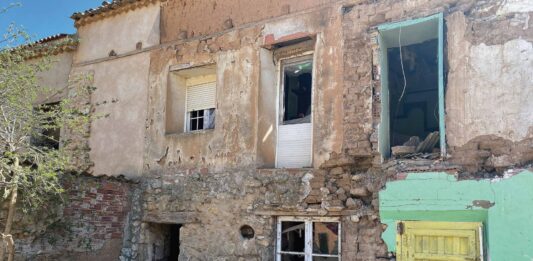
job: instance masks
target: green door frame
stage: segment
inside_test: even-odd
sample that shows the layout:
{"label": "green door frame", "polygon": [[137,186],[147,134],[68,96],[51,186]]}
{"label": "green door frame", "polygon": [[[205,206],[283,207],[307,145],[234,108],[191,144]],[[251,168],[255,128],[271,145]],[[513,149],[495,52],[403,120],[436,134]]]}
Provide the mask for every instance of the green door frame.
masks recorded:
{"label": "green door frame", "polygon": [[445,110],[444,87],[444,28],[443,13],[439,13],[434,15],[426,17],[393,23],[389,23],[378,26],[379,35],[378,40],[380,51],[381,83],[381,119],[379,131],[379,149],[383,160],[390,157],[390,108],[388,82],[388,69],[387,46],[383,39],[381,33],[391,30],[433,20],[438,20],[438,96],[439,118],[439,128],[441,155],[443,158],[446,154],[445,125]]}

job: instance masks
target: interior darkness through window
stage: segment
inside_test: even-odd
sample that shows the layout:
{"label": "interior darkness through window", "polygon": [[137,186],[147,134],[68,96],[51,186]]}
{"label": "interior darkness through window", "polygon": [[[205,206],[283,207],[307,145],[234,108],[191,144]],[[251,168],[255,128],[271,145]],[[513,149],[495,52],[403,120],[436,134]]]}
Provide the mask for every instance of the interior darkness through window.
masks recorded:
{"label": "interior darkness through window", "polygon": [[284,112],[283,117],[283,124],[311,123],[311,109],[312,87],[312,60],[307,60],[301,62],[288,64],[283,67],[284,86],[283,93],[284,94],[283,103]]}
{"label": "interior darkness through window", "polygon": [[47,122],[43,123],[44,126],[39,127],[38,134],[34,136],[31,140],[32,144],[38,146],[45,147],[49,149],[59,149],[60,132],[60,128],[55,125],[54,118],[56,113],[60,106],[59,101],[55,103],[51,103],[45,104],[37,109],[46,114],[51,116],[47,118]]}
{"label": "interior darkness through window", "polygon": [[189,112],[189,131],[193,131],[207,129],[214,129],[215,125],[215,109],[213,108],[211,109],[210,109],[194,111]]}
{"label": "interior darkness through window", "polygon": [[390,103],[390,134],[391,146],[395,146],[402,145],[415,135],[422,141],[431,133],[439,130],[438,91],[438,43],[437,39],[432,39],[421,43],[404,46],[401,48],[403,64],[403,72],[402,69],[402,62],[400,59],[400,48],[388,48],[388,60]]}
{"label": "interior darkness through window", "polygon": [[281,254],[281,261],[305,261],[305,222],[282,222],[281,247],[281,251],[288,252],[299,253],[301,254]]}

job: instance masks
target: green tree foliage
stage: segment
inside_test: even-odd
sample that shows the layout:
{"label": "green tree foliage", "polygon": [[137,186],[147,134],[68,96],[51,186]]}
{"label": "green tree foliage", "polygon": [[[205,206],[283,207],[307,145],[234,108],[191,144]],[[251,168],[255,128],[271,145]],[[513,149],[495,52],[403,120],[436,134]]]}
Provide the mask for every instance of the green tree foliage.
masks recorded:
{"label": "green tree foliage", "polygon": [[[0,247],[0,260],[4,260],[6,246],[8,260],[13,260],[14,252],[14,241],[11,234],[16,211],[29,212],[44,208],[50,203],[50,197],[60,197],[64,191],[62,184],[62,176],[74,168],[72,156],[78,147],[69,145],[72,141],[64,137],[60,139],[58,133],[67,134],[72,138],[76,132],[84,132],[89,121],[88,103],[83,101],[83,97],[87,97],[92,89],[87,83],[91,79],[83,78],[72,81],[67,88],[60,90],[39,84],[39,76],[53,66],[53,57],[47,54],[66,44],[72,44],[72,38],[52,43],[29,43],[29,39],[25,33],[15,26],[10,26],[0,41],[4,46],[0,51],[0,192],[7,209],[7,216],[2,218],[4,231],[1,235],[5,246]],[[53,104],[46,104],[47,99],[58,96],[63,97],[61,101]],[[21,38],[27,43],[14,49],[9,45],[19,43]]]}

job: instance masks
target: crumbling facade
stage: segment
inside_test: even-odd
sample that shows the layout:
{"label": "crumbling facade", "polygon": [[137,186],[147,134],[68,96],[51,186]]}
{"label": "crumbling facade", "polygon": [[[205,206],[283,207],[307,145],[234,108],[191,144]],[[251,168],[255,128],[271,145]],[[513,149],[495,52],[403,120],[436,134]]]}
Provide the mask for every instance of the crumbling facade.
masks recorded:
{"label": "crumbling facade", "polygon": [[[96,89],[90,99],[94,113],[106,116],[92,122],[88,142],[92,166],[85,186],[72,186],[73,201],[67,204],[58,219],[82,221],[88,228],[81,226],[72,234],[88,238],[87,249],[71,245],[64,235],[49,229],[37,240],[19,245],[19,256],[32,259],[175,260],[408,260],[438,258],[464,260],[531,260],[533,253],[532,225],[527,222],[533,215],[526,207],[533,202],[533,102],[533,4],[526,0],[454,0],[344,1],[328,0],[290,1],[141,0],[117,1],[72,16],[78,29],[79,45],[70,54],[69,75],[90,74]],[[42,241],[50,234],[60,235],[56,245]]]}

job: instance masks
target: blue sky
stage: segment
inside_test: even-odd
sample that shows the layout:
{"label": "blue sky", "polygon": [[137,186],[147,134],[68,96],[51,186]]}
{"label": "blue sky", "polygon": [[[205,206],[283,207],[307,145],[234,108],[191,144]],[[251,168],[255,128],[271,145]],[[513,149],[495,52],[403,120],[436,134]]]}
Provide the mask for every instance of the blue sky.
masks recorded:
{"label": "blue sky", "polygon": [[25,31],[29,33],[33,40],[44,38],[44,37],[60,33],[75,33],[72,19],[69,19],[73,12],[81,11],[99,6],[104,0],[0,0],[0,8],[4,8],[8,6],[12,3],[20,3],[19,7],[10,8],[6,13],[0,13],[0,33],[4,34],[6,28],[13,22],[18,25],[24,27]]}

